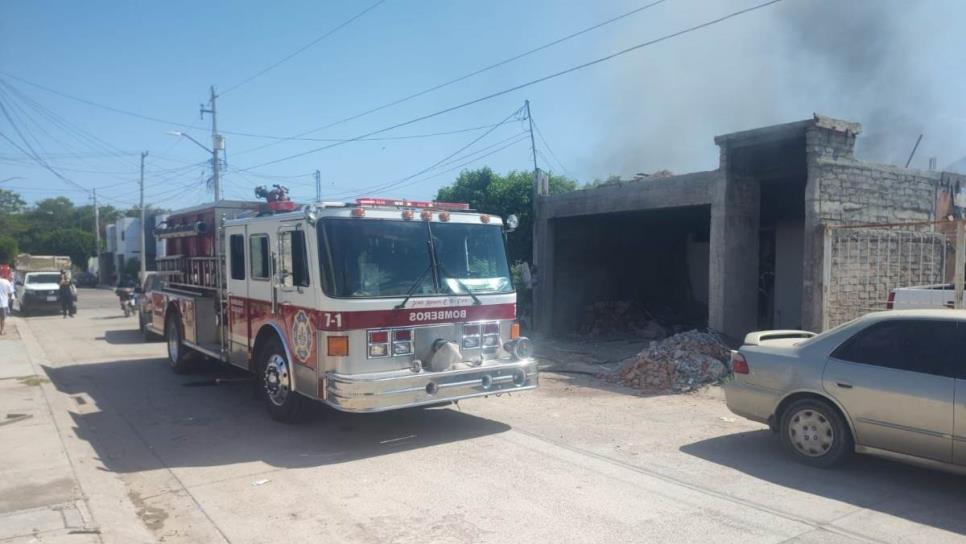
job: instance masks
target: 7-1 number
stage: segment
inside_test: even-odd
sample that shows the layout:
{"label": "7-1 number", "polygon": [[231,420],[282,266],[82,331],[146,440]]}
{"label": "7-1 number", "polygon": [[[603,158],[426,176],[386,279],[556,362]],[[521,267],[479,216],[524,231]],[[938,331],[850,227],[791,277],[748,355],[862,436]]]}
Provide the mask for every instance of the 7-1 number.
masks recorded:
{"label": "7-1 number", "polygon": [[334,322],[335,328],[342,328],[342,317],[341,313],[337,313],[333,314],[329,313],[324,313],[324,319],[326,328],[332,327]]}

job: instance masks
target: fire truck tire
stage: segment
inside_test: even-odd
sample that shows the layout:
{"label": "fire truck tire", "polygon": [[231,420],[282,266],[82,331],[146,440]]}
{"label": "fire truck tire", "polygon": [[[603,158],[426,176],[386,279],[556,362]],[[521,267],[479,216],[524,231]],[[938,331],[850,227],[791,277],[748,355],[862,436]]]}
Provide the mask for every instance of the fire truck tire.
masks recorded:
{"label": "fire truck tire", "polygon": [[258,396],[262,399],[271,418],[279,422],[290,423],[298,421],[304,399],[301,395],[294,391],[292,382],[293,378],[287,357],[280,341],[276,338],[271,338],[259,351],[257,371]]}
{"label": "fire truck tire", "polygon": [[167,345],[168,357],[169,365],[176,374],[184,374],[191,371],[193,362],[190,355],[189,350],[183,343],[181,329],[176,316],[167,318],[165,330],[165,337]]}

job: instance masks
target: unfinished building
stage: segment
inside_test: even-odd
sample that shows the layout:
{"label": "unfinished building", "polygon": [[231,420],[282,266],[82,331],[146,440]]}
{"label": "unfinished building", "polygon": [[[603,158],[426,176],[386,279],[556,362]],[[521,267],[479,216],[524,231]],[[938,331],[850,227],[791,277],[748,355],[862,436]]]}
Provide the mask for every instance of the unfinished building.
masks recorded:
{"label": "unfinished building", "polygon": [[[830,229],[843,225],[889,225],[936,221],[947,213],[936,206],[952,202],[966,178],[947,172],[925,171],[861,162],[854,158],[855,140],[861,128],[858,124],[816,115],[813,119],[717,136],[714,140],[721,150],[718,170],[665,177],[646,177],[563,194],[538,196],[534,229],[534,257],[538,278],[534,293],[534,326],[544,335],[567,335],[581,330],[588,306],[600,301],[621,300],[685,326],[708,326],[737,339],[752,329],[797,328],[820,330],[884,302],[883,288],[901,281],[884,276],[873,288],[863,265],[882,257],[903,281],[912,282],[917,269],[921,281],[941,279],[949,267],[934,258],[927,274],[925,251],[907,265],[900,254],[907,243],[900,232],[893,243],[866,231],[849,232],[837,246]],[[922,234],[919,243],[933,249],[945,243]],[[835,268],[836,291],[830,293],[833,261],[842,265]],[[867,240],[854,251],[847,243],[853,238]],[[850,284],[849,274],[864,277]],[[885,255],[895,246],[900,256]]]}

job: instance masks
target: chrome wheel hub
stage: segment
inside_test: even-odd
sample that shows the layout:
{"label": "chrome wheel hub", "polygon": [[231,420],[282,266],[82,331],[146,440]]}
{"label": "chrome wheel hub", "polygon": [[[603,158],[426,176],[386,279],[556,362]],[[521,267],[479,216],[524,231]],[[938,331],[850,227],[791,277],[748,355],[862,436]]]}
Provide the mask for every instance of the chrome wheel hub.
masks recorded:
{"label": "chrome wheel hub", "polygon": [[172,362],[178,361],[179,347],[179,341],[178,336],[174,327],[171,327],[167,336],[167,343],[168,347],[169,357]]}
{"label": "chrome wheel hub", "polygon": [[787,432],[790,442],[798,452],[809,457],[819,457],[827,453],[834,443],[835,436],[831,422],[820,413],[811,409],[804,409],[797,412],[790,418]]}
{"label": "chrome wheel hub", "polygon": [[290,379],[288,365],[284,358],[277,354],[273,354],[269,359],[266,364],[263,376],[263,383],[268,397],[271,402],[277,406],[283,405],[290,391]]}

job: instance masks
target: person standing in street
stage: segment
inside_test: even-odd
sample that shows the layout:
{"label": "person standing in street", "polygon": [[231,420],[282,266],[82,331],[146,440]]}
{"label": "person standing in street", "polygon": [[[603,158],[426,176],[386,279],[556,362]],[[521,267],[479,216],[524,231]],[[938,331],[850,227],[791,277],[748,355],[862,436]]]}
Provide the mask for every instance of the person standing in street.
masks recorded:
{"label": "person standing in street", "polygon": [[71,310],[73,303],[73,293],[71,287],[71,283],[66,271],[62,271],[60,276],[58,297],[61,307],[63,318],[67,318]]}
{"label": "person standing in street", "polygon": [[0,277],[0,335],[5,334],[5,320],[11,309],[15,297],[13,284],[4,277]]}

